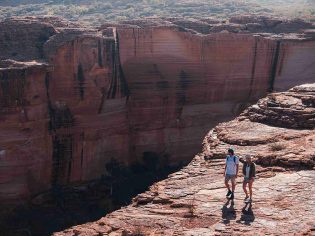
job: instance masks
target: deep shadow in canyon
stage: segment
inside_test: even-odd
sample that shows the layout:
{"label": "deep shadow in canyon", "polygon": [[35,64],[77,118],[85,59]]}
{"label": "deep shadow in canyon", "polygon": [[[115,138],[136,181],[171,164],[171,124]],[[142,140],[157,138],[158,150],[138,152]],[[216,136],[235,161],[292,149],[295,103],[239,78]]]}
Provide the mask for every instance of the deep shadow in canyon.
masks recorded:
{"label": "deep shadow in canyon", "polygon": [[34,197],[31,202],[18,206],[2,215],[0,235],[13,236],[46,236],[50,235],[54,232],[63,230],[72,226],[97,220],[109,213],[131,203],[132,198],[138,194],[146,191],[149,186],[158,181],[167,178],[168,174],[177,171],[183,167],[184,163],[173,166],[168,165],[168,158],[167,154],[159,154],[152,152],[145,152],[141,162],[135,163],[128,167],[113,158],[106,166],[107,173],[103,175],[101,179],[76,185],[66,186],[55,184],[51,190]]}

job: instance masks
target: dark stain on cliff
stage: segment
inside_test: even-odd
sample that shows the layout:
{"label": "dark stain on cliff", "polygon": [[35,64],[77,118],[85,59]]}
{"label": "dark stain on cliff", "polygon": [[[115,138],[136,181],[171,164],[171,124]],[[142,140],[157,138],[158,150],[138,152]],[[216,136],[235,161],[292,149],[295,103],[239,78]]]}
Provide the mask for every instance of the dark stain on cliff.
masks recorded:
{"label": "dark stain on cliff", "polygon": [[181,115],[183,108],[187,100],[186,95],[186,91],[191,84],[191,80],[189,80],[189,75],[183,70],[182,69],[179,75],[179,79],[176,85],[176,113],[177,119],[179,119]]}
{"label": "dark stain on cliff", "polygon": [[68,107],[65,103],[56,103],[53,105],[50,99],[48,85],[49,87],[49,75],[47,75],[46,84],[47,88],[48,104],[49,117],[50,119],[49,124],[49,128],[52,138],[52,145],[53,149],[52,158],[52,165],[51,182],[53,189],[57,186],[63,185],[69,183],[70,179],[72,166],[73,146],[73,136],[70,131],[67,131],[66,134],[58,134],[58,130],[64,128],[71,128],[74,124],[74,119],[73,115]]}
{"label": "dark stain on cliff", "polygon": [[[159,79],[155,84],[155,87],[158,89],[166,89],[170,88],[170,86],[169,82],[165,76],[161,73],[159,68],[157,64],[153,64],[152,72],[150,69],[148,72],[153,78],[158,76],[158,80]],[[163,95],[167,96],[167,93],[163,94]]]}
{"label": "dark stain on cliff", "polygon": [[106,65],[110,65],[111,63],[111,58],[112,52],[111,54],[112,49],[112,45],[114,40],[113,39],[111,40],[109,39],[105,41],[105,51]]}
{"label": "dark stain on cliff", "polygon": [[118,34],[113,32],[114,39],[106,39],[105,43],[105,57],[106,65],[110,68],[108,76],[110,79],[110,84],[108,90],[104,88],[101,89],[102,96],[100,104],[98,111],[99,115],[101,113],[106,99],[112,99],[126,97],[127,101],[130,93],[128,86],[120,60],[120,56],[119,39]]}
{"label": "dark stain on cliff", "polygon": [[49,118],[48,130],[51,132],[52,132],[56,131],[54,115],[54,111],[50,96],[49,90],[50,80],[50,73],[46,73],[45,80],[46,93],[47,99],[47,106]]}
{"label": "dark stain on cliff", "polygon": [[[57,103],[53,105],[52,104],[48,96],[49,101],[48,103],[48,107],[50,119],[49,124],[49,128],[52,138],[52,144],[53,149],[52,160],[53,164],[52,166],[51,183],[53,187],[62,185],[66,184],[70,182],[71,171],[72,167],[73,145],[73,136],[70,129],[74,124],[74,119],[73,115],[67,105],[63,103]],[[58,129],[67,129],[59,134]]]}
{"label": "dark stain on cliff", "polygon": [[126,96],[128,99],[130,92],[128,86],[127,80],[126,80],[122,65],[121,66],[120,55],[120,45],[119,36],[117,33],[116,37],[117,45],[116,43],[117,49],[117,64],[119,68],[120,79],[121,85],[121,92],[122,96]]}
{"label": "dark stain on cliff", "polygon": [[108,99],[112,99],[115,98],[117,86],[117,75],[116,56],[117,56],[116,51],[116,44],[115,40],[112,40],[111,43],[110,51],[107,52],[107,54],[111,55],[110,65],[111,70],[111,74],[110,78],[111,78],[110,86],[107,97]]}
{"label": "dark stain on cliff", "polygon": [[84,86],[85,78],[83,68],[81,64],[79,64],[77,70],[77,78],[79,85],[79,89],[80,99],[83,100],[84,98]]}
{"label": "dark stain on cliff", "polygon": [[[53,196],[57,203],[61,197],[59,191],[60,186],[67,185],[70,181],[71,173],[72,169],[73,147],[73,135],[71,132],[70,128],[74,126],[74,116],[69,108],[66,103],[61,102],[57,102],[53,103],[51,100],[49,90],[50,77],[50,73],[46,73],[45,79],[46,93],[48,103],[49,125],[48,125],[50,133],[52,140],[52,162],[51,183]],[[61,128],[62,132],[58,133]]]}
{"label": "dark stain on cliff", "polygon": [[257,43],[257,38],[255,38],[255,43],[253,53],[253,62],[251,71],[251,75],[249,88],[249,92],[248,99],[250,99],[252,95],[253,90],[253,86],[255,74],[256,67],[257,51],[258,41]]}
{"label": "dark stain on cliff", "polygon": [[73,147],[73,136],[69,130],[64,134],[58,134],[58,130],[64,128],[70,129],[74,124],[74,117],[69,108],[65,103],[59,102],[52,103],[49,91],[50,73],[46,73],[45,79],[46,93],[48,103],[49,125],[48,125],[51,137],[52,137],[52,146],[53,150],[52,155],[52,163],[51,184],[54,189],[60,185],[64,185],[70,182],[71,171],[72,167]]}
{"label": "dark stain on cliff", "polygon": [[27,105],[28,105],[24,92],[26,84],[26,72],[23,68],[23,70],[8,70],[0,71],[0,109],[7,110],[9,110],[18,107],[23,107]]}
{"label": "dark stain on cliff", "polygon": [[168,89],[170,86],[168,81],[166,80],[162,81],[157,81],[156,83],[156,87],[159,89]]}
{"label": "dark stain on cliff", "polygon": [[137,54],[137,40],[135,32],[135,29],[131,29],[133,30],[134,46],[134,56],[138,55]]}
{"label": "dark stain on cliff", "polygon": [[115,40],[111,40],[110,43],[109,51],[107,51],[107,54],[111,53],[111,59],[110,63],[111,69],[111,81],[109,90],[107,96],[108,99],[112,99],[116,98],[117,93],[121,97],[128,97],[129,95],[129,91],[127,82],[125,78],[123,69],[121,65],[120,59],[119,38],[118,34],[115,35]]}
{"label": "dark stain on cliff", "polygon": [[274,83],[277,71],[277,69],[279,58],[281,43],[282,42],[278,41],[276,43],[276,48],[275,48],[273,57],[271,70],[270,75],[269,83],[269,87],[268,91],[271,92],[273,92],[274,87]]}
{"label": "dark stain on cliff", "polygon": [[49,126],[51,131],[56,131],[57,129],[64,128],[69,128],[73,126],[74,126],[74,117],[71,111],[68,106],[64,103],[59,103],[59,102],[54,105],[51,104],[51,102],[49,102],[49,110],[50,120],[50,124]]}
{"label": "dark stain on cliff", "polygon": [[102,52],[102,47],[101,40],[98,40],[98,63],[100,67],[103,67],[103,63]]}
{"label": "dark stain on cliff", "polygon": [[57,135],[53,137],[53,158],[52,179],[52,187],[57,186],[64,185],[70,182],[70,178],[72,165],[72,153],[73,137],[70,135]]}

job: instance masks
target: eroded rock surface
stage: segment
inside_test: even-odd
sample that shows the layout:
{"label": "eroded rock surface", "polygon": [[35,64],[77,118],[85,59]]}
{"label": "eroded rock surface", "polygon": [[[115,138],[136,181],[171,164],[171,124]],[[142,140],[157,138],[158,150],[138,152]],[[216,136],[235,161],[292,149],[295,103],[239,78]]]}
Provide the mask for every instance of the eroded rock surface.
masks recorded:
{"label": "eroded rock surface", "polygon": [[[296,87],[287,92],[271,94],[243,112],[239,117],[232,121],[220,124],[208,133],[204,141],[204,151],[197,155],[189,165],[178,172],[170,175],[166,180],[156,183],[146,192],[135,197],[132,204],[108,215],[98,221],[74,227],[54,234],[56,236],[71,235],[264,235],[268,234],[293,235],[315,235],[315,197],[314,193],[315,163],[315,139],[314,124],[303,126],[288,126],[288,120],[297,118],[309,120],[305,113],[314,114],[314,107],[303,103],[304,97],[309,101],[315,98],[314,83]],[[249,153],[253,156],[257,166],[257,175],[254,185],[254,200],[251,205],[242,203],[244,196],[240,184],[242,180],[241,174],[237,179],[236,198],[233,203],[225,199],[226,190],[223,183],[223,172],[226,149],[232,146],[240,156]],[[275,100],[278,108],[277,118],[265,120],[256,118],[261,114],[268,115],[274,106]]]}

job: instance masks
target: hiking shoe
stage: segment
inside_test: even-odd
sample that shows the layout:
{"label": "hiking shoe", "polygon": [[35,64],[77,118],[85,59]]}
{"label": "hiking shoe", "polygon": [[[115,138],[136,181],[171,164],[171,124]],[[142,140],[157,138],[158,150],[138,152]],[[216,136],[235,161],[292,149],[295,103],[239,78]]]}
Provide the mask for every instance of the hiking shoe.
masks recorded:
{"label": "hiking shoe", "polygon": [[244,199],[244,202],[247,203],[249,198],[247,195]]}
{"label": "hiking shoe", "polygon": [[234,193],[232,192],[229,199],[232,200],[234,199]]}
{"label": "hiking shoe", "polygon": [[226,197],[228,197],[232,194],[231,190],[228,190],[227,195],[226,193]]}

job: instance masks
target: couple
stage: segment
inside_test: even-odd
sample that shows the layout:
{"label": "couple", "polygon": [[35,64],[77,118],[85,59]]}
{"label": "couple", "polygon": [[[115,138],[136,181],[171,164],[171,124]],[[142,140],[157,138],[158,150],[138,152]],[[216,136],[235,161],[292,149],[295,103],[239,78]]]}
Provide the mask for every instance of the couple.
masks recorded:
{"label": "couple", "polygon": [[[243,185],[243,189],[246,196],[244,201],[246,202],[244,203],[251,203],[252,201],[252,186],[254,181],[255,173],[255,164],[253,163],[250,155],[246,155],[245,157],[245,161],[241,160],[236,156],[234,154],[234,150],[232,149],[228,149],[228,154],[226,158],[225,168],[224,172],[225,180],[225,185],[228,190],[226,197],[232,200],[234,199],[234,192],[236,184],[236,180],[238,173],[239,165],[239,161],[243,163],[243,171],[242,171],[244,176]],[[231,180],[232,187],[232,191],[229,184],[229,183],[230,179]],[[249,190],[249,194],[248,196],[247,187],[247,183],[248,185]]]}

